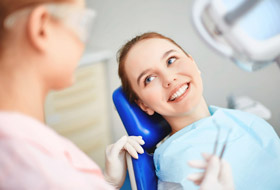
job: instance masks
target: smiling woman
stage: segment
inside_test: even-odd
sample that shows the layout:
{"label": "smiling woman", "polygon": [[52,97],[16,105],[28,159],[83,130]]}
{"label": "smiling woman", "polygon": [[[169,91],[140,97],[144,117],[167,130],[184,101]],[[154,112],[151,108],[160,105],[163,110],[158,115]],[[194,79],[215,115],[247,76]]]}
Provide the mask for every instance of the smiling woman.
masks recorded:
{"label": "smiling woman", "polygon": [[[131,101],[135,101],[143,111],[152,116],[156,112],[162,115],[171,126],[171,136],[158,147],[154,154],[154,163],[159,181],[158,185],[160,189],[169,189],[172,187],[178,189],[197,189],[197,187],[185,178],[194,171],[186,164],[188,160],[199,160],[201,152],[212,152],[217,132],[217,128],[219,128],[219,143],[216,147],[220,150],[223,144],[227,141],[227,148],[224,154],[224,159],[228,161],[233,168],[236,189],[280,189],[280,183],[278,179],[280,176],[280,144],[279,139],[272,127],[265,121],[251,114],[235,110],[220,108],[213,106],[208,106],[203,96],[203,86],[201,77],[201,73],[192,57],[185,52],[180,46],[171,39],[157,33],[142,33],[126,43],[119,51],[119,75],[121,79],[123,88],[125,92]],[[228,139],[227,136],[229,130],[231,134]]]}
{"label": "smiling woman", "polygon": [[[185,52],[181,47],[172,40],[162,35],[155,33],[147,33],[130,41],[135,43],[127,50],[127,46],[124,46],[119,56],[119,75],[122,81],[124,90],[129,96],[131,101],[136,101],[139,106],[146,112],[151,115],[156,112],[162,115],[169,123],[172,127],[172,132],[174,133],[186,125],[192,123],[192,121],[179,123],[176,117],[178,115],[187,115],[193,112],[197,112],[199,114],[192,114],[192,117],[196,117],[197,120],[210,115],[205,101],[202,95],[203,91],[202,81],[199,70],[192,57]],[[135,72],[127,72],[132,70]]]}

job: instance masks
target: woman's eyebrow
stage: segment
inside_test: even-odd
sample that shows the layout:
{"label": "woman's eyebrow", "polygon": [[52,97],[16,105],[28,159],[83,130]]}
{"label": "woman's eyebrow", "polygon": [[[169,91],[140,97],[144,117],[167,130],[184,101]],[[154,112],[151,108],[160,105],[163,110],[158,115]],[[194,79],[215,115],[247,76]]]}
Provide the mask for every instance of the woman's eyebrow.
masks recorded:
{"label": "woman's eyebrow", "polygon": [[146,69],[148,70],[144,70],[138,77],[137,79],[137,83],[139,86],[140,79],[151,69]]}
{"label": "woman's eyebrow", "polygon": [[[148,70],[145,70],[138,76],[137,81],[138,86],[140,82],[140,79],[151,69],[146,69]],[[170,50],[166,51],[163,55],[161,59],[163,59],[169,55],[170,53],[175,52],[177,51],[173,49]]]}
{"label": "woman's eyebrow", "polygon": [[166,56],[167,57],[170,53],[175,52],[177,51],[173,49],[170,50],[164,53],[161,59],[162,60],[163,58],[164,60]]}

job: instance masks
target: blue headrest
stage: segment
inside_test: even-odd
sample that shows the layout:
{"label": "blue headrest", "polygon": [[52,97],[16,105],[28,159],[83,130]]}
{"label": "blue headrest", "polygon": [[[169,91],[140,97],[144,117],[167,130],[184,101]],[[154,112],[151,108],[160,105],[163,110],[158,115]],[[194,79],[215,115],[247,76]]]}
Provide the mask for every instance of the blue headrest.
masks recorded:
{"label": "blue headrest", "polygon": [[162,116],[158,114],[155,114],[151,116],[142,111],[136,103],[130,103],[123,91],[121,87],[120,87],[114,91],[113,96],[113,100],[116,108],[124,125],[129,136],[133,135],[134,136],[142,136],[145,143],[143,146],[144,149],[151,149],[155,147],[157,143],[170,133],[171,130],[169,124],[164,120]]}

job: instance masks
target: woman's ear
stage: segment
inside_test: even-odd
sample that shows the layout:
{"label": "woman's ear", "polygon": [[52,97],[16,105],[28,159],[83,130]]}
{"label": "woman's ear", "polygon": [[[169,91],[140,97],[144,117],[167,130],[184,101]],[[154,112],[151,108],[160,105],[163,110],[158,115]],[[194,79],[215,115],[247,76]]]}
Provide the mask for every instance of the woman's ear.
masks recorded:
{"label": "woman's ear", "polygon": [[51,19],[49,14],[47,10],[44,6],[39,6],[32,10],[32,11],[29,16],[27,22],[27,33],[28,39],[33,47],[37,50],[40,51],[44,51],[44,50],[48,45],[49,35],[50,19]]}
{"label": "woman's ear", "polygon": [[154,114],[154,110],[150,108],[141,100],[135,100],[136,104],[145,112],[149,115],[153,115]]}

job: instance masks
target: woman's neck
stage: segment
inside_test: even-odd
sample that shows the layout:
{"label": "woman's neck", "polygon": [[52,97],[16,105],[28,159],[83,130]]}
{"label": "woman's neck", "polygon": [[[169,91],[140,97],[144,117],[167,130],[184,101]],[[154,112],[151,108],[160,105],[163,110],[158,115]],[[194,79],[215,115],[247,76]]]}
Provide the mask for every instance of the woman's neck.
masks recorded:
{"label": "woman's neck", "polygon": [[172,129],[171,135],[182,129],[187,126],[199,120],[210,116],[211,115],[209,111],[208,107],[203,97],[200,102],[195,108],[185,115],[176,117],[172,117],[166,118]]}
{"label": "woman's neck", "polygon": [[36,72],[32,71],[29,71],[24,68],[20,68],[11,70],[9,68],[5,68],[1,67],[0,70],[0,111],[7,111],[18,112],[32,117],[44,122],[44,101],[46,94],[43,90],[42,86],[40,83],[40,79],[36,78]]}

